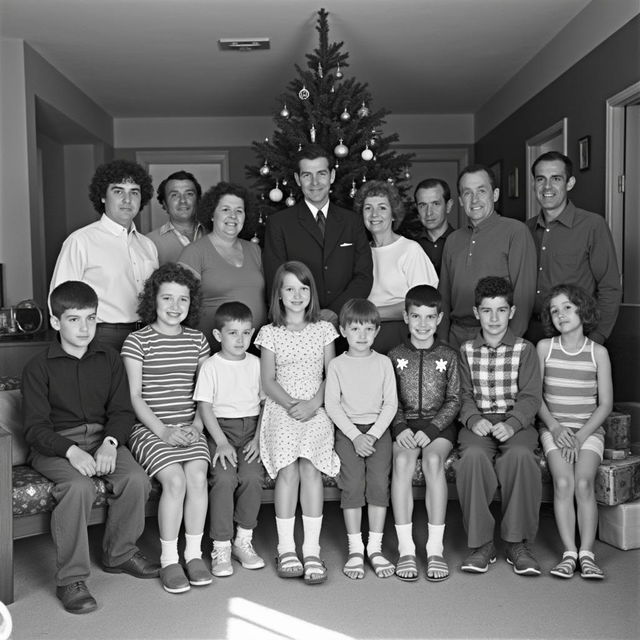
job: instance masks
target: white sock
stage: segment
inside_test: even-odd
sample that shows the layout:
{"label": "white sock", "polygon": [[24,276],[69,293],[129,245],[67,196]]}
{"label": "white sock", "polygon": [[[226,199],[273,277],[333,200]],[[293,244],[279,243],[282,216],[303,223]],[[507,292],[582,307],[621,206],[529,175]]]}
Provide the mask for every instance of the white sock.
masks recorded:
{"label": "white sock", "polygon": [[595,559],[595,555],[593,551],[589,550],[580,550],[579,553],[579,558],[587,557],[593,560]]}
{"label": "white sock", "polygon": [[185,544],[184,558],[186,563],[194,559],[201,558],[202,556],[201,543],[203,535],[202,533],[198,534],[185,534],[186,546]]}
{"label": "white sock", "polygon": [[161,545],[161,550],[160,563],[162,568],[172,564],[175,564],[179,562],[179,558],[177,546],[178,540],[176,539],[165,541],[167,540],[160,539]]}
{"label": "white sock", "polygon": [[234,541],[234,545],[240,545],[242,541],[247,541],[251,542],[253,533],[253,529],[245,529],[238,526],[236,530],[236,537]]}
{"label": "white sock", "polygon": [[412,521],[411,523],[400,525],[395,525],[398,541],[399,556],[411,555],[415,555],[415,545],[412,536]]}
{"label": "white sock", "polygon": [[319,540],[323,517],[313,517],[302,515],[304,535],[302,549],[303,557],[310,556],[319,556],[320,552],[320,547]]}
{"label": "white sock", "polygon": [[367,547],[367,554],[369,557],[374,553],[381,553],[383,533],[381,532],[377,532],[369,531]]}
{"label": "white sock", "polygon": [[430,523],[428,525],[428,540],[426,546],[426,550],[427,558],[434,555],[442,557],[444,548],[443,545],[443,537],[445,528],[445,524],[439,525],[434,525]]}
{"label": "white sock", "polygon": [[364,545],[361,532],[354,534],[347,534],[348,542],[348,550],[349,554],[354,553],[360,553],[364,554]]}
{"label": "white sock", "polygon": [[279,555],[289,552],[295,552],[294,528],[295,524],[295,517],[287,518],[280,518],[276,517],[276,523],[278,538],[277,551]]}

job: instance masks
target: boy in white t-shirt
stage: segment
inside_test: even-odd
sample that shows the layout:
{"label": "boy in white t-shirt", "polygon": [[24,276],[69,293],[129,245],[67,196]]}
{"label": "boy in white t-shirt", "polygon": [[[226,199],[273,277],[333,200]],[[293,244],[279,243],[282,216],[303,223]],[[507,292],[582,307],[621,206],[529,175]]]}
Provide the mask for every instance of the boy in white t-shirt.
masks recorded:
{"label": "boy in white t-shirt", "polygon": [[[210,357],[203,365],[199,373],[194,395],[199,412],[209,436],[208,440],[212,462],[212,475],[209,499],[210,533],[213,540],[212,573],[216,578],[233,575],[232,556],[246,569],[259,569],[265,566],[263,559],[254,551],[252,537],[261,503],[263,468],[259,458],[259,419],[264,396],[261,386],[259,358],[246,352],[254,332],[252,313],[247,306],[239,302],[229,302],[220,306],[215,315],[213,335],[221,344],[221,351]],[[236,536],[232,545],[234,519],[236,524]]]}

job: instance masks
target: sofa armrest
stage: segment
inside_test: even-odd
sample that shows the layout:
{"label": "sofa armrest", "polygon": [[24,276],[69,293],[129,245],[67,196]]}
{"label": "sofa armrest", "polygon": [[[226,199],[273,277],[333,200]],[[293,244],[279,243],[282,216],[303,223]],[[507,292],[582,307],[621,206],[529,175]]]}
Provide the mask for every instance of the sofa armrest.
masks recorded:
{"label": "sofa armrest", "polygon": [[5,429],[0,426],[0,600],[7,604],[12,603],[14,598],[13,589],[13,511],[12,452],[12,435]]}

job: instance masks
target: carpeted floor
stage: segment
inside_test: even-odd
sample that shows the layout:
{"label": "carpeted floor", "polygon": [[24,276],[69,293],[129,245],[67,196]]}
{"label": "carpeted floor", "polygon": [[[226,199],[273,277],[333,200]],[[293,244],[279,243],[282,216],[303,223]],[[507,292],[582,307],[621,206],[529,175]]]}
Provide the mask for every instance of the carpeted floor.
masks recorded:
{"label": "carpeted floor", "polygon": [[[279,580],[274,571],[275,530],[273,506],[264,506],[255,539],[256,547],[269,563],[264,570],[250,572],[237,566],[234,576],[215,580],[209,587],[193,588],[183,595],[171,595],[163,591],[158,580],[142,581],[131,577],[106,574],[95,564],[88,585],[99,603],[97,612],[77,617],[64,611],[55,597],[53,578],[55,559],[48,535],[16,542],[16,602],[9,607],[14,622],[13,640],[50,639],[163,639],[176,638],[230,640],[307,640],[467,638],[479,639],[500,638],[638,638],[640,634],[639,595],[640,550],[623,552],[598,541],[595,553],[608,576],[604,582],[585,581],[577,575],[568,582],[545,575],[534,579],[514,575],[499,546],[499,561],[484,575],[463,574],[458,568],[466,552],[459,505],[450,501],[444,551],[453,571],[449,580],[436,584],[426,582],[422,565],[420,581],[406,584],[393,577],[382,581],[368,569],[364,581],[351,581],[340,572],[346,555],[344,528],[338,504],[327,502],[322,536],[323,556],[329,568],[329,580],[323,585],[311,587],[298,580]],[[557,560],[560,549],[551,506],[543,505],[539,535],[534,549],[546,572]],[[425,562],[426,521],[423,505],[416,503],[415,536],[421,562]],[[156,528],[150,519],[140,545],[149,556],[159,554]],[[395,538],[390,514],[383,547],[395,561]],[[93,558],[99,558],[101,527],[91,527]]]}

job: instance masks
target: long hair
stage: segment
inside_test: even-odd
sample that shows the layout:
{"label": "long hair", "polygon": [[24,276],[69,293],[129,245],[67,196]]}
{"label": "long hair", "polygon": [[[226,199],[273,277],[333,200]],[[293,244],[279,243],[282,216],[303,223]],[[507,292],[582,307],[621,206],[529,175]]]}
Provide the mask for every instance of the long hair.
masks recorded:
{"label": "long hair", "polygon": [[270,304],[269,315],[273,324],[277,326],[286,326],[286,310],[283,305],[280,295],[280,291],[283,285],[284,278],[287,273],[294,275],[300,282],[310,288],[310,300],[308,305],[305,310],[304,320],[308,322],[318,322],[320,315],[320,306],[315,282],[312,273],[306,265],[298,261],[288,261],[279,266],[275,274],[273,284]]}

